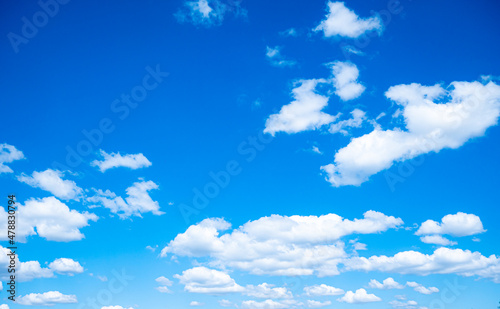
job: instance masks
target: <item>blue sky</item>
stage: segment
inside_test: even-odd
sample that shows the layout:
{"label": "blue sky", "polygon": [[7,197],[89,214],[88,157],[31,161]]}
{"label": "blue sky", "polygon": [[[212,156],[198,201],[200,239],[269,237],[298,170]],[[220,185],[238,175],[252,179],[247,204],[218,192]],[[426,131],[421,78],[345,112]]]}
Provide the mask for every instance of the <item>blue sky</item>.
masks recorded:
{"label": "blue sky", "polygon": [[[498,203],[500,82],[498,2],[490,1],[441,1],[433,4],[420,1],[271,1],[199,0],[90,2],[43,0],[39,2],[4,3],[0,23],[3,35],[1,44],[2,126],[0,142],[0,184],[4,210],[0,210],[1,268],[0,309],[33,307],[121,309],[140,308],[323,308],[496,308],[500,278]],[[6,203],[8,194],[16,194],[18,209],[16,232],[18,246],[16,302],[8,300]]]}

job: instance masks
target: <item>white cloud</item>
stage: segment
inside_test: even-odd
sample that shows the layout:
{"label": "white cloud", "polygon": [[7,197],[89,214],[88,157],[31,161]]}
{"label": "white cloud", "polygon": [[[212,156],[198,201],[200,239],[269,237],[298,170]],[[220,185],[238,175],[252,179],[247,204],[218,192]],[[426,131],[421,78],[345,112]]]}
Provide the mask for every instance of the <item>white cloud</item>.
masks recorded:
{"label": "white cloud", "polygon": [[404,286],[395,281],[392,277],[390,277],[386,279],[381,283],[378,281],[374,279],[370,280],[369,285],[370,288],[385,289],[402,289],[405,287]]}
{"label": "white cloud", "polygon": [[414,288],[415,291],[419,293],[428,295],[430,294],[439,292],[439,289],[435,287],[425,287],[422,285],[416,282],[407,282],[406,284],[411,287]]}
{"label": "white cloud", "polygon": [[422,223],[422,224],[415,234],[418,235],[441,234],[445,234],[459,237],[464,236],[469,236],[474,235],[485,232],[483,225],[479,217],[473,214],[468,214],[461,212],[456,213],[458,214],[450,214],[443,217],[440,223],[432,220],[428,220]]}
{"label": "white cloud", "polygon": [[185,1],[183,7],[174,15],[180,23],[191,23],[195,25],[200,25],[208,27],[220,25],[228,13],[232,13],[235,17],[242,16],[246,16],[246,10],[240,7],[240,1],[208,0],[198,0],[196,1]]}
{"label": "white cloud", "polygon": [[352,303],[360,303],[377,302],[382,300],[382,299],[373,294],[368,294],[366,290],[361,288],[361,289],[356,290],[355,292],[349,291],[347,291],[345,295],[337,300],[337,301],[341,302]]}
{"label": "white cloud", "polygon": [[274,288],[273,285],[268,284],[264,283],[256,286],[250,285],[246,287],[244,294],[250,296],[258,298],[275,299],[293,298],[293,294],[284,287],[278,287]]}
{"label": "white cloud", "polygon": [[345,266],[344,270],[349,271],[356,270],[390,272],[394,273],[423,275],[436,274],[451,274],[453,273],[464,276],[476,276],[484,278],[489,278],[496,282],[500,282],[500,259],[494,255],[486,257],[477,252],[472,252],[468,250],[456,249],[442,247],[435,250],[433,254],[425,254],[415,251],[408,251],[400,252],[391,257],[386,256],[356,257],[349,258],[343,261]]}
{"label": "white cloud", "polygon": [[284,31],[280,32],[280,35],[287,37],[294,37],[298,36],[298,31],[294,28],[290,28]]}
{"label": "white cloud", "polygon": [[100,150],[100,154],[103,158],[103,161],[95,160],[90,164],[93,166],[97,166],[103,174],[106,170],[119,167],[124,167],[129,168],[134,170],[137,169],[151,166],[152,164],[142,153],[136,154],[128,154],[123,156],[119,153],[113,153],[109,154],[102,150]]}
{"label": "white cloud", "polygon": [[445,246],[450,246],[455,245],[458,243],[454,241],[451,241],[448,239],[439,235],[425,235],[427,236],[420,237],[420,240],[425,243],[429,244],[433,244]]}
{"label": "white cloud", "polygon": [[295,133],[308,130],[314,130],[319,128],[324,125],[334,122],[336,117],[320,111],[327,106],[329,98],[327,96],[321,95],[316,91],[318,84],[327,82],[322,79],[312,79],[310,80],[303,80],[299,81],[300,86],[298,86],[292,90],[292,95],[295,100],[289,104],[283,106],[278,114],[270,115],[266,122],[264,132],[269,133],[273,135],[277,132]]}
{"label": "white cloud", "polygon": [[190,304],[190,306],[202,306],[205,304],[197,301],[191,301]]}
{"label": "white cloud", "polygon": [[173,285],[173,282],[167,278],[163,276],[159,277],[154,280],[162,286],[156,287],[156,291],[157,290],[162,293],[172,293],[172,292],[168,287]]}
{"label": "white cloud", "polygon": [[343,62],[337,61],[330,64],[332,69],[333,75],[332,81],[335,88],[335,94],[339,96],[343,101],[351,100],[359,97],[364,91],[365,87],[357,81],[359,75],[359,71],[356,65],[352,63],[348,62]]}
{"label": "white cloud", "polygon": [[224,299],[220,300],[219,301],[219,305],[223,307],[231,307],[235,305],[230,301],[225,299]]}
{"label": "white cloud", "polygon": [[248,301],[243,301],[241,307],[244,309],[276,309],[289,308],[290,306],[289,304],[272,300],[267,300],[260,302],[250,300]]}
{"label": "white cloud", "polygon": [[1,306],[0,304],[0,309],[9,309],[9,306],[6,304],[2,304]]}
{"label": "white cloud", "polygon": [[368,180],[370,176],[390,167],[397,161],[404,161],[429,152],[438,152],[445,148],[457,149],[472,138],[482,136],[489,127],[496,125],[500,111],[500,87],[492,82],[485,85],[475,82],[452,82],[452,90],[446,90],[438,85],[428,87],[417,84],[392,86],[385,95],[402,108],[405,123],[406,131],[396,128],[392,130],[381,130],[378,126],[370,133],[354,139],[345,147],[339,150],[335,156],[335,162],[321,168],[327,175],[327,179],[333,186],[358,185]]}
{"label": "white cloud", "polygon": [[175,278],[179,279],[180,283],[184,285],[184,290],[188,292],[194,293],[217,294],[240,292],[244,291],[244,288],[240,286],[227,274],[221,271],[204,267],[195,267],[184,271],[183,270],[182,275],[174,275]]}
{"label": "white cloud", "polygon": [[307,307],[312,308],[319,308],[324,307],[330,305],[331,305],[331,301],[326,301],[322,302],[313,300],[307,300]]}
{"label": "white cloud", "polygon": [[418,307],[417,308],[418,304],[416,301],[410,300],[406,302],[402,302],[397,300],[395,300],[388,303],[394,308],[413,309],[418,309],[416,308],[423,309],[427,309],[424,307]]}
{"label": "white cloud", "polygon": [[320,149],[316,146],[313,146],[311,150],[312,151],[318,154],[323,154],[323,152],[319,150]]}
{"label": "white cloud", "polygon": [[31,176],[24,174],[24,173],[16,177],[21,182],[23,182],[33,187],[42,189],[49,192],[55,196],[61,199],[66,200],[79,200],[83,193],[83,190],[77,186],[75,182],[70,180],[65,180],[61,177],[64,177],[64,173],[57,170],[48,169],[42,172],[34,171]]}
{"label": "white cloud", "polygon": [[338,240],[344,236],[354,234],[369,234],[382,232],[399,226],[404,223],[401,219],[385,215],[379,212],[367,211],[362,219],[348,220],[334,214],[319,216],[286,216],[274,215],[250,221],[229,233],[218,235],[229,228],[230,224],[222,219],[205,219],[201,223],[191,226],[183,233],[177,235],[161,253],[163,257],[172,254],[178,256],[201,257],[210,257],[212,265],[232,267],[259,275],[263,274],[278,275],[310,275],[314,273],[323,276],[338,274],[337,265],[346,254],[344,250],[344,243]]}
{"label": "white cloud", "polygon": [[317,31],[323,31],[325,37],[341,36],[351,38],[356,38],[364,34],[365,32],[375,30],[381,32],[383,28],[382,22],[379,17],[361,18],[354,12],[345,6],[343,2],[328,2],[329,12],[326,17],[314,30]]}
{"label": "white cloud", "polygon": [[49,264],[49,268],[55,272],[61,274],[74,275],[72,274],[82,273],[84,270],[80,263],[71,259],[67,258],[58,258],[51,263]]}
{"label": "white cloud", "polygon": [[349,133],[345,130],[348,128],[359,128],[366,119],[366,113],[358,109],[354,109],[351,113],[352,117],[349,119],[336,122],[331,124],[329,130],[329,132],[333,134],[339,132],[345,135]]}
{"label": "white cloud", "polygon": [[146,181],[139,179],[140,181],[136,182],[130,187],[126,189],[127,196],[125,199],[108,190],[104,191],[100,190],[95,190],[96,194],[93,196],[86,199],[90,202],[100,204],[109,209],[113,213],[117,214],[120,218],[124,219],[133,216],[143,217],[140,214],[150,212],[156,215],[161,215],[165,212],[159,211],[160,207],[157,201],[153,201],[148,191],[158,189],[158,185],[151,181]]}
{"label": "white cloud", "polygon": [[126,308],[121,306],[117,306],[119,305],[115,306],[104,306],[100,308],[103,309],[135,309],[132,307]]}
{"label": "white cloud", "polygon": [[341,295],[345,293],[345,291],[341,289],[326,285],[327,284],[322,284],[318,285],[308,286],[304,287],[304,292],[305,292],[307,296],[324,296]]}
{"label": "white cloud", "polygon": [[[86,212],[81,213],[75,210],[72,210],[65,204],[53,197],[47,197],[40,199],[31,199],[25,202],[24,206],[19,204],[17,213],[18,219],[16,234],[17,241],[23,242],[27,241],[26,236],[37,235],[52,241],[59,241],[66,242],[84,239],[84,235],[80,231],[81,228],[89,225],[88,221],[97,221],[98,217],[94,214]],[[7,233],[7,212],[2,208],[0,208],[0,239],[6,239]]]}
{"label": "white cloud", "polygon": [[4,163],[12,163],[13,161],[20,160],[25,158],[23,153],[20,151],[14,146],[5,143],[1,143],[3,144],[0,144],[0,174],[5,173],[13,173],[13,170]]}
{"label": "white cloud", "polygon": [[34,293],[28,294],[24,296],[20,296],[16,298],[16,302],[22,305],[41,306],[51,306],[57,304],[62,304],[77,303],[77,299],[75,295],[65,295],[57,291],[50,291],[45,293],[39,294]]}
{"label": "white cloud", "polygon": [[272,48],[268,46],[266,48],[266,56],[267,58],[273,66],[282,67],[293,66],[297,64],[297,62],[292,60],[287,60],[281,53],[281,48],[278,46]]}
{"label": "white cloud", "polygon": [[155,289],[161,293],[172,293],[172,291],[166,286],[159,286],[155,288]]}

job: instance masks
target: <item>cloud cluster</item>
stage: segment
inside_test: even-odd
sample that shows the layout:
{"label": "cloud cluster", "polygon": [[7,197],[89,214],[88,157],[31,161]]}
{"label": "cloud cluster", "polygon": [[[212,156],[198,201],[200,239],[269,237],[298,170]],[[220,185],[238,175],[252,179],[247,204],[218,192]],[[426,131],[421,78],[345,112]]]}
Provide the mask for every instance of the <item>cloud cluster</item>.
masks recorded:
{"label": "cloud cluster", "polygon": [[109,154],[102,150],[100,150],[100,155],[104,158],[100,161],[95,159],[90,165],[98,167],[100,171],[104,173],[106,170],[119,167],[124,167],[129,168],[134,170],[137,169],[151,166],[152,164],[142,153],[136,154],[128,154],[123,156],[119,153],[113,153]]}
{"label": "cloud cluster", "polygon": [[204,267],[196,267],[183,271],[181,275],[174,275],[175,278],[179,279],[180,283],[185,285],[184,286],[185,291],[193,293],[218,294],[239,292],[243,292],[244,288],[236,283],[229,275],[221,271]]}
{"label": "cloud cluster", "polygon": [[370,288],[385,289],[402,289],[405,287],[404,286],[395,281],[393,278],[390,277],[386,279],[381,283],[378,281],[374,279],[370,280],[369,285]]}
{"label": "cloud cluster", "polygon": [[50,291],[43,293],[34,293],[28,294],[24,296],[20,296],[16,298],[16,302],[22,305],[37,306],[52,306],[58,304],[64,304],[77,303],[77,297],[74,295],[65,295],[58,291]]}
{"label": "cloud cluster", "polygon": [[373,294],[368,294],[366,290],[362,288],[355,291],[356,292],[348,291],[346,292],[344,296],[336,300],[340,301],[338,302],[353,303],[362,303],[377,302],[382,300],[381,298]]}
{"label": "cloud cluster", "polygon": [[126,189],[127,197],[123,198],[108,190],[105,191],[101,190],[94,190],[96,195],[87,198],[87,202],[95,203],[109,209],[112,213],[116,214],[123,219],[133,216],[142,217],[141,214],[149,212],[153,213],[155,215],[161,215],[165,213],[160,210],[159,202],[153,200],[149,194],[149,191],[158,189],[158,185],[151,181],[145,181],[139,178],[139,181]]}
{"label": "cloud cluster", "polygon": [[455,149],[461,146],[470,139],[484,135],[487,128],[497,124],[500,108],[500,87],[492,82],[485,85],[478,82],[454,82],[450,84],[451,90],[445,89],[438,85],[432,86],[424,86],[416,84],[393,86],[386,92],[386,96],[400,106],[405,125],[405,130],[397,128],[390,130],[382,130],[377,126],[372,132],[353,139],[347,146],[339,150],[335,155],[335,163],[320,167],[327,174],[327,180],[335,187],[347,185],[359,185],[368,180],[370,176],[390,167],[396,162],[410,159],[429,152],[438,152],[445,148]]}
{"label": "cloud cluster", "polygon": [[307,296],[328,296],[341,295],[345,293],[345,291],[341,289],[326,285],[327,284],[322,284],[318,285],[308,286],[304,287],[304,292],[305,292]]}

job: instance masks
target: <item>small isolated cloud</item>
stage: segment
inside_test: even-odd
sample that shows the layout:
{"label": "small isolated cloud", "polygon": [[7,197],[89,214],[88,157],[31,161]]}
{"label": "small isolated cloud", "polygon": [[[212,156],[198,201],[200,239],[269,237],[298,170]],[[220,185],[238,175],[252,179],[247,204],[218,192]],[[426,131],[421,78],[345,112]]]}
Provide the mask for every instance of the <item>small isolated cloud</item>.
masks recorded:
{"label": "small isolated cloud", "polygon": [[133,309],[135,308],[131,307],[128,308],[116,305],[117,306],[104,306],[100,308],[102,309]]}
{"label": "small isolated cloud", "polygon": [[374,279],[370,280],[369,285],[370,288],[385,289],[402,289],[405,287],[404,286],[395,281],[392,277],[390,277],[386,279],[381,283],[378,281]]}
{"label": "small isolated cloud", "polygon": [[13,170],[4,163],[12,163],[13,161],[20,160],[25,158],[23,153],[20,151],[14,146],[5,143],[1,143],[3,144],[0,144],[0,174],[5,173],[13,173]]}
{"label": "small isolated cloud", "polygon": [[282,301],[276,301],[268,299],[264,301],[260,302],[252,300],[247,301],[243,301],[241,307],[244,309],[276,309],[289,308],[290,304],[286,302]]}
{"label": "small isolated cloud", "polygon": [[416,301],[410,300],[406,302],[402,302],[397,300],[395,300],[388,303],[394,308],[399,309],[426,309],[426,307],[418,307],[417,308],[418,304]]}
{"label": "small isolated cloud", "polygon": [[341,289],[331,286],[329,286],[325,284],[322,284],[318,285],[308,286],[304,287],[304,292],[305,292],[307,296],[326,296],[341,295],[345,293],[345,291]]}
{"label": "small isolated cloud", "polygon": [[134,170],[137,169],[151,166],[152,164],[142,153],[136,154],[128,154],[123,156],[119,153],[113,153],[109,154],[102,150],[100,150],[100,154],[103,158],[103,161],[95,160],[90,164],[93,166],[97,166],[103,174],[106,170],[119,167],[124,167],[129,168]]}
{"label": "small isolated cloud", "polygon": [[440,245],[445,246],[452,246],[457,244],[457,242],[453,241],[451,241],[448,239],[440,235],[428,235],[426,236],[420,237],[420,239],[423,243]]}
{"label": "small isolated cloud", "polygon": [[[17,213],[18,219],[18,224],[16,231],[17,241],[26,242],[28,236],[37,235],[48,240],[66,242],[80,240],[84,238],[84,234],[80,232],[80,229],[89,225],[89,221],[97,221],[98,217],[94,214],[86,212],[80,212],[71,209],[65,204],[54,197],[48,197],[40,199],[31,199],[25,202],[25,205],[19,204]],[[2,208],[0,208],[0,239],[7,239],[7,212]]]}
{"label": "small isolated cloud", "polygon": [[191,301],[190,304],[190,306],[202,306],[205,304],[197,301]]}
{"label": "small isolated cloud", "polygon": [[358,186],[369,179],[372,175],[389,168],[396,162],[408,160],[430,152],[438,152],[444,148],[456,149],[460,147],[472,138],[483,136],[487,128],[497,124],[500,108],[500,87],[492,82],[485,85],[478,82],[452,82],[451,87],[446,90],[439,85],[431,86],[424,86],[416,84],[393,86],[386,92],[386,96],[402,108],[401,114],[404,118],[406,130],[395,128],[391,130],[383,130],[379,127],[375,127],[374,131],[351,140],[347,146],[339,150],[335,155],[335,163],[320,167],[326,174],[326,179],[335,187],[350,185]]}
{"label": "small isolated cloud", "polygon": [[197,26],[203,26],[208,27],[221,25],[226,15],[231,14],[237,17],[242,16],[246,16],[247,12],[240,5],[241,1],[229,0],[198,0],[196,1],[185,1],[183,7],[179,9],[175,15],[176,19],[181,23],[190,23]]}
{"label": "small isolated cloud", "polygon": [[16,302],[21,305],[40,306],[52,306],[58,304],[64,304],[77,303],[77,297],[74,295],[65,295],[57,291],[51,291],[39,294],[35,293],[28,294],[24,296],[20,296],[16,298]]}
{"label": "small isolated cloud", "polygon": [[416,282],[407,282],[406,284],[410,287],[414,288],[415,291],[419,293],[428,295],[430,294],[439,292],[439,289],[435,287],[426,287]]}
{"label": "small isolated cloud", "polygon": [[55,272],[61,274],[71,275],[79,273],[83,273],[84,270],[80,263],[71,259],[67,258],[58,258],[51,263],[49,264],[49,268]]}
{"label": "small isolated cloud", "polygon": [[307,300],[307,307],[310,308],[320,308],[331,305],[331,301],[324,301],[324,302],[312,300]]}
{"label": "small isolated cloud", "polygon": [[300,80],[298,86],[292,90],[292,95],[295,100],[289,104],[282,107],[279,113],[270,115],[266,122],[264,132],[269,133],[273,135],[277,132],[295,133],[308,130],[314,130],[319,128],[324,125],[334,122],[337,117],[321,112],[328,104],[329,97],[320,94],[315,90],[319,83],[324,83],[327,81],[320,79],[312,79],[310,80]]}
{"label": "small isolated cloud", "polygon": [[351,100],[359,97],[364,91],[365,87],[357,81],[359,75],[359,71],[356,65],[352,63],[348,62],[343,62],[337,61],[330,64],[332,69],[333,75],[332,81],[335,88],[335,94],[339,96],[343,101]]}
{"label": "small isolated cloud", "polygon": [[290,28],[288,29],[281,32],[280,31],[280,35],[287,37],[294,37],[298,36],[298,31],[294,28]]}
{"label": "small isolated cloud", "polygon": [[366,290],[361,288],[362,289],[359,289],[354,292],[350,291],[347,291],[344,296],[338,299],[336,300],[340,302],[351,303],[362,303],[377,302],[382,300],[382,299],[373,294],[368,294]]}
{"label": "small isolated cloud", "polygon": [[48,169],[42,172],[34,171],[31,176],[24,174],[17,176],[18,181],[25,183],[33,187],[42,189],[49,192],[55,196],[63,200],[79,200],[83,193],[83,190],[77,186],[75,182],[70,180],[63,180],[64,173],[57,170]]}
{"label": "small isolated cloud", "polygon": [[277,46],[273,48],[272,48],[268,46],[266,48],[266,57],[270,63],[274,66],[281,67],[288,67],[296,65],[298,63],[295,61],[286,59],[281,53],[281,48]]}
{"label": "small isolated cloud", "polygon": [[312,146],[312,147],[311,151],[318,154],[323,154],[322,150],[321,152],[320,149],[316,146]]}
{"label": "small isolated cloud", "polygon": [[235,305],[230,301],[225,299],[224,299],[218,301],[219,305],[223,307],[231,307]]}
{"label": "small isolated cloud", "polygon": [[366,54],[352,45],[342,44],[341,43],[341,47],[344,52],[346,55],[351,54],[357,55],[359,56],[363,56]]}
{"label": "small isolated cloud", "polygon": [[325,37],[330,37],[337,36],[351,38],[356,38],[362,35],[366,32],[375,30],[381,32],[383,28],[382,20],[377,16],[376,17],[364,18],[359,17],[356,13],[345,6],[344,2],[328,2],[329,12],[326,16],[326,19],[321,22],[313,31],[323,31]]}
{"label": "small isolated cloud", "polygon": [[125,219],[133,216],[142,217],[141,214],[149,212],[153,213],[155,215],[162,215],[165,213],[160,210],[159,202],[153,200],[149,194],[149,191],[158,189],[158,185],[151,181],[145,181],[139,178],[139,182],[134,182],[132,186],[126,189],[127,196],[125,199],[108,190],[105,191],[101,190],[95,190],[95,195],[91,197],[87,198],[87,202],[96,203],[109,209],[112,213],[117,214],[120,218]]}
{"label": "small isolated cloud", "polygon": [[256,286],[250,285],[246,287],[244,294],[250,296],[258,298],[275,299],[279,299],[292,298],[293,296],[291,292],[286,289],[288,288],[282,287],[272,287],[274,286],[266,283],[264,283]]}
{"label": "small isolated cloud", "polygon": [[183,270],[182,275],[174,275],[175,278],[179,279],[180,283],[184,285],[184,290],[192,293],[215,294],[221,294],[238,292],[242,292],[246,289],[239,285],[227,274],[221,271],[204,267],[195,267],[184,271]]}

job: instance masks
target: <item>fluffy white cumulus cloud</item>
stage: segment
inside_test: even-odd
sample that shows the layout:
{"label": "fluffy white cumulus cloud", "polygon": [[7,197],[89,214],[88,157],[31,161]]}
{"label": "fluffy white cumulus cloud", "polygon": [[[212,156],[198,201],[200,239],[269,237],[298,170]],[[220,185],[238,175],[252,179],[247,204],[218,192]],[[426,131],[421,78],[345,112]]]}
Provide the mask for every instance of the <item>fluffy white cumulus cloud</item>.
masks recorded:
{"label": "fluffy white cumulus cloud", "polygon": [[136,154],[128,154],[123,156],[119,153],[113,153],[109,154],[102,150],[100,150],[100,154],[103,158],[103,161],[95,160],[90,164],[93,166],[97,166],[102,173],[109,169],[120,167],[124,167],[129,168],[134,170],[137,169],[151,166],[152,164],[142,153]]}
{"label": "fluffy white cumulus cloud", "polygon": [[[64,242],[80,240],[84,238],[84,234],[79,229],[89,225],[89,221],[97,221],[98,217],[94,214],[86,212],[80,212],[71,209],[66,205],[54,197],[48,197],[40,199],[33,199],[26,201],[24,205],[19,204],[17,213],[18,219],[18,224],[16,228],[16,237],[19,242],[27,242],[26,236],[37,235],[52,241],[59,241]],[[7,212],[2,208],[0,208],[0,239],[6,239],[7,235]]]}
{"label": "fluffy white cumulus cloud", "polygon": [[342,62],[338,61],[331,64],[333,75],[332,81],[335,88],[335,94],[339,96],[343,101],[346,101],[354,99],[360,96],[364,91],[365,87],[357,81],[359,75],[359,71],[356,65],[352,63],[348,62]]}
{"label": "fluffy white cumulus cloud", "polygon": [[154,280],[162,286],[156,287],[156,291],[157,290],[162,293],[172,293],[172,292],[168,287],[173,285],[173,282],[167,278],[163,276],[161,276],[157,278]]}
{"label": "fluffy white cumulus cloud", "polygon": [[344,2],[330,2],[328,4],[329,12],[326,17],[314,30],[317,31],[323,31],[325,37],[341,36],[351,38],[356,38],[362,35],[366,32],[375,30],[381,32],[383,29],[383,25],[381,19],[377,16],[366,18],[359,17],[356,13],[345,6]]}
{"label": "fluffy white cumulus cloud", "polygon": [[326,83],[326,80],[320,79],[312,79],[310,80],[300,80],[298,86],[292,90],[292,95],[295,100],[289,104],[282,107],[279,113],[270,115],[266,122],[264,132],[269,133],[273,135],[277,132],[295,133],[303,131],[317,129],[324,125],[329,124],[335,121],[336,117],[323,112],[322,111],[328,104],[329,97],[324,95],[319,94],[316,90],[318,84]]}
{"label": "fluffy white cumulus cloud", "polygon": [[2,304],[1,306],[0,304],[0,309],[9,309],[9,306],[6,304]]}
{"label": "fluffy white cumulus cloud", "polygon": [[352,139],[350,143],[336,153],[334,163],[320,168],[327,174],[327,179],[333,186],[358,185],[368,180],[370,176],[389,168],[396,162],[410,159],[429,152],[438,152],[444,148],[457,149],[470,139],[484,135],[486,129],[497,124],[500,108],[500,87],[491,81],[485,85],[478,82],[452,82],[449,91],[438,85],[432,86],[424,86],[416,84],[393,86],[386,92],[386,96],[402,108],[401,114],[404,118],[405,130],[397,128],[390,130],[383,130],[377,126],[371,133]]}
{"label": "fluffy white cumulus cloud", "polygon": [[410,300],[406,302],[402,302],[397,300],[394,300],[389,302],[389,304],[394,308],[413,309],[418,309],[416,308],[423,309],[428,309],[425,307],[418,307],[418,303],[416,301]]}
{"label": "fluffy white cumulus cloud", "polygon": [[272,287],[274,286],[266,283],[264,283],[256,286],[250,285],[246,287],[244,294],[250,296],[258,298],[275,299],[292,298],[293,296],[291,292],[286,289],[288,288],[282,287]]}
{"label": "fluffy white cumulus cloud", "polygon": [[227,14],[231,13],[235,16],[246,16],[246,10],[240,7],[240,1],[210,0],[198,0],[196,1],[185,1],[183,7],[176,12],[175,16],[180,23],[190,23],[207,27],[220,25]]}
{"label": "fluffy white cumulus cloud", "polygon": [[16,300],[17,303],[22,305],[39,306],[52,306],[58,304],[64,304],[77,303],[77,297],[74,295],[65,295],[58,291],[49,291],[41,294],[35,293],[28,294],[24,296],[19,296]]}
{"label": "fluffy white cumulus cloud", "polygon": [[84,270],[80,263],[71,259],[67,258],[58,258],[51,263],[49,264],[49,268],[55,272],[61,274],[65,274],[72,275],[78,273],[82,273]]}
{"label": "fluffy white cumulus cloud", "polygon": [[274,215],[249,222],[227,233],[219,235],[230,228],[230,224],[222,219],[205,219],[200,223],[189,227],[185,232],[178,235],[166,247],[162,249],[161,256],[165,257],[169,254],[192,257],[206,257],[210,259],[210,263],[217,266],[222,265],[250,272],[259,275],[263,274],[278,275],[311,275],[315,273],[321,276],[333,275],[338,274],[337,265],[341,259],[345,257],[344,244],[339,238],[352,234],[369,234],[382,232],[400,226],[404,222],[400,219],[374,211],[369,211],[364,214],[364,218],[351,220],[345,219],[335,214],[331,214],[320,216],[286,216]]}
{"label": "fluffy white cumulus cloud", "polygon": [[307,300],[307,302],[306,303],[308,308],[319,308],[331,305],[331,301],[324,301],[324,302],[313,300]]}
{"label": "fluffy white cumulus cloud", "polygon": [[414,288],[415,291],[419,293],[428,295],[430,294],[439,292],[439,289],[435,287],[428,287],[428,288],[416,282],[407,282],[406,284],[410,287]]}
{"label": "fluffy white cumulus cloud", "polygon": [[423,243],[440,245],[443,246],[452,246],[457,244],[457,242],[453,241],[450,240],[442,236],[438,235],[428,235],[420,237],[420,239]]}
{"label": "fluffy white cumulus cloud", "polygon": [[195,267],[190,269],[183,271],[181,275],[174,275],[175,278],[179,279],[180,283],[184,285],[184,290],[193,293],[216,294],[232,293],[237,292],[243,292],[244,288],[236,283],[229,275],[221,271],[204,267]]}
{"label": "fluffy white cumulus cloud", "polygon": [[13,161],[20,160],[25,158],[23,153],[20,151],[14,146],[5,143],[1,143],[3,144],[0,144],[0,174],[5,173],[13,173],[13,170],[4,163],[12,163]]}
{"label": "fluffy white cumulus cloud", "polygon": [[308,286],[304,287],[304,292],[305,292],[307,296],[324,296],[341,295],[345,293],[345,291],[341,289],[331,286],[329,286],[325,284],[322,284],[318,285]]}
{"label": "fluffy white cumulus cloud", "polygon": [[377,302],[382,300],[382,299],[373,294],[368,294],[366,290],[362,288],[355,291],[356,292],[348,291],[347,291],[343,297],[337,299],[337,301],[341,302],[350,303],[360,303]]}
{"label": "fluffy white cumulus cloud", "polygon": [[469,214],[461,212],[456,213],[458,214],[450,214],[443,217],[440,223],[432,220],[428,220],[422,223],[420,227],[415,234],[418,235],[441,234],[445,234],[459,237],[464,236],[469,236],[474,235],[485,232],[483,225],[479,217],[473,214]]}
{"label": "fluffy white cumulus cloud", "polygon": [[57,170],[48,169],[41,172],[34,171],[31,176],[24,174],[24,173],[16,177],[18,180],[31,186],[37,188],[47,191],[59,198],[65,200],[79,200],[83,193],[83,190],[77,186],[75,182],[70,180],[63,180],[64,173]]}
{"label": "fluffy white cumulus cloud", "polygon": [[99,204],[109,209],[112,213],[116,214],[123,219],[133,216],[142,217],[140,214],[150,212],[156,215],[162,215],[165,213],[160,210],[159,202],[153,200],[149,194],[149,191],[158,189],[158,185],[151,181],[145,181],[140,178],[140,181],[136,182],[131,186],[126,189],[127,196],[125,199],[108,190],[105,191],[101,190],[95,190],[95,195],[86,199],[88,202]]}
{"label": "fluffy white cumulus cloud", "polygon": [[437,249],[431,254],[425,254],[415,251],[408,251],[400,252],[392,256],[372,256],[368,258],[364,257],[354,257],[347,259],[343,262],[345,271],[359,270],[368,271],[376,271],[406,274],[426,275],[433,274],[449,274],[453,273],[464,276],[476,276],[491,279],[496,282],[500,282],[500,259],[494,255],[487,257],[482,255],[478,252],[472,252],[468,250],[456,249],[452,249],[443,247]]}
{"label": "fluffy white cumulus cloud", "polygon": [[374,279],[370,280],[369,285],[370,288],[385,289],[402,289],[405,287],[404,286],[395,281],[392,277],[390,277],[386,279],[381,283],[378,281]]}

